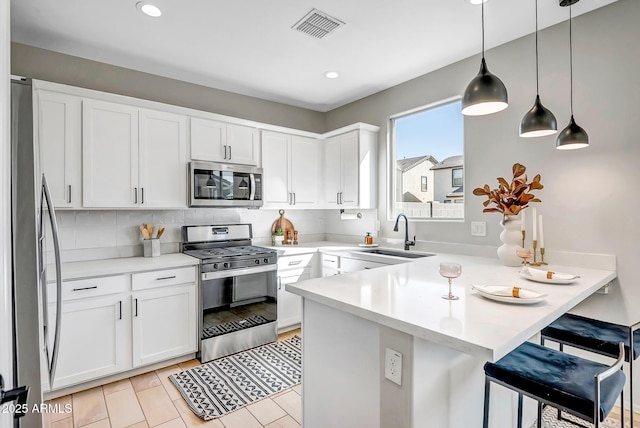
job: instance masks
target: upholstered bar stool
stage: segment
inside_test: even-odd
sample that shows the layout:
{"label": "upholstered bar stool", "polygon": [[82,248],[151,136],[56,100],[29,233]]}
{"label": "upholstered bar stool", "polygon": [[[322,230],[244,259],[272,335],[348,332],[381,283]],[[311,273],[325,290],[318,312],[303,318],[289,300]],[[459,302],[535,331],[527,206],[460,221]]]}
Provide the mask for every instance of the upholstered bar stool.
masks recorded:
{"label": "upholstered bar stool", "polygon": [[[522,407],[523,395],[538,400],[538,428],[542,427],[542,404],[547,404],[592,423],[598,428],[613,407],[618,395],[622,396],[626,377],[621,369],[624,359],[624,343],[619,343],[619,357],[613,365],[609,366],[529,342],[525,342],[513,351],[494,363],[488,362],[484,365],[485,377],[485,391],[483,428],[488,428],[489,417],[490,385],[492,381],[518,393],[518,428],[522,428]],[[624,427],[624,411],[622,417],[622,427]]]}
{"label": "upholstered bar stool", "polygon": [[[613,358],[618,358],[618,344],[623,341],[625,349],[625,361],[629,363],[629,393],[631,413],[630,427],[633,428],[633,362],[640,354],[640,323],[629,326],[625,326],[593,319],[571,314],[565,314],[541,331],[541,342],[543,346],[546,340],[557,342],[561,351],[565,345]],[[631,343],[633,351],[633,355],[629,352]],[[561,413],[558,411],[558,418],[561,419]]]}

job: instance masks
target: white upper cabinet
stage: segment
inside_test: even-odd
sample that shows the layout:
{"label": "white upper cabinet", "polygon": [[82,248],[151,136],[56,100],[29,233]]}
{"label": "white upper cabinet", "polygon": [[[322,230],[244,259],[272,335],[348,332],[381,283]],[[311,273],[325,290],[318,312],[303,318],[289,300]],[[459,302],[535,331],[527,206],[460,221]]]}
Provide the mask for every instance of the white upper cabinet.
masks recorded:
{"label": "white upper cabinet", "polygon": [[364,209],[371,209],[376,208],[377,159],[377,131],[362,128],[328,138],[324,142],[323,148],[324,156],[324,201],[327,208],[349,208],[356,207]]}
{"label": "white upper cabinet", "polygon": [[54,208],[81,208],[81,109],[82,101],[80,97],[47,91],[37,91],[36,106],[37,145],[39,152],[39,159],[40,171],[46,175],[52,198]]}
{"label": "white upper cabinet", "polygon": [[316,139],[268,131],[262,131],[262,163],[264,179],[264,208],[320,208],[320,187],[321,183],[320,172],[320,143]]}
{"label": "white upper cabinet", "polygon": [[183,208],[186,204],[186,192],[187,184],[186,165],[188,160],[187,149],[187,118],[181,115],[151,110],[140,110],[139,115],[139,186],[142,190],[140,202],[142,206],[150,208]]}
{"label": "white upper cabinet", "polygon": [[200,118],[191,118],[191,159],[194,160],[251,165],[260,165],[260,144],[258,131],[256,128]]}
{"label": "white upper cabinet", "polygon": [[84,100],[83,108],[83,207],[107,208],[186,208],[187,121],[185,116],[133,107],[126,105],[94,100]]}
{"label": "white upper cabinet", "polygon": [[138,108],[125,105],[94,100],[84,100],[83,105],[83,206],[88,207],[121,208],[126,207],[138,207],[141,197],[138,181]]}

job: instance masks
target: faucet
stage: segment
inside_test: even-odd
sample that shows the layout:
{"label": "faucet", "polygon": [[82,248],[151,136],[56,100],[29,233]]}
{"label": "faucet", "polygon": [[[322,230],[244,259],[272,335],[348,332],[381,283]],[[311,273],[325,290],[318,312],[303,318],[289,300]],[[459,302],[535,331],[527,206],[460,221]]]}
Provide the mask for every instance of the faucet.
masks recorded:
{"label": "faucet", "polygon": [[410,246],[415,246],[415,238],[416,240],[415,234],[412,241],[409,241],[408,232],[408,220],[405,214],[401,213],[397,216],[396,221],[393,230],[393,231],[398,232],[398,224],[400,217],[403,217],[405,221],[405,231],[404,250],[408,251],[410,248]]}

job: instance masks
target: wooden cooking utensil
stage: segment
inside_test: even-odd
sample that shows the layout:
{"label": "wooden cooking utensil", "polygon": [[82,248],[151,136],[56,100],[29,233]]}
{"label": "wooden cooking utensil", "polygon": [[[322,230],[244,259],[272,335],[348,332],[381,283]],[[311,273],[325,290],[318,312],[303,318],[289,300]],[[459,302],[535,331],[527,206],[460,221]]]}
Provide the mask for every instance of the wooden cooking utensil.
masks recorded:
{"label": "wooden cooking utensil", "polygon": [[153,237],[154,225],[151,223],[150,223],[146,225],[148,233],[149,234],[150,238]]}
{"label": "wooden cooking utensil", "polygon": [[162,227],[158,229],[156,239],[159,239],[163,234],[165,230],[165,229],[166,228]]}
{"label": "wooden cooking utensil", "polygon": [[141,229],[141,233],[144,239],[147,240],[151,239],[151,238],[147,229]]}

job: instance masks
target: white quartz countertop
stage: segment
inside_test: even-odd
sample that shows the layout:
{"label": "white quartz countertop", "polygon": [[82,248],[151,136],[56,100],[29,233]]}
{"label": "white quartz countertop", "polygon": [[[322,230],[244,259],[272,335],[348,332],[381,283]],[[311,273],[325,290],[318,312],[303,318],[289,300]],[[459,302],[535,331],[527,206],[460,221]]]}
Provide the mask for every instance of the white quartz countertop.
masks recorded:
{"label": "white quartz countertop", "polygon": [[[546,270],[575,274],[581,277],[572,284],[560,285],[533,282],[519,276],[517,267],[505,267],[496,259],[446,254],[439,254],[406,263],[287,284],[286,290],[300,296],[429,341],[466,353],[494,361],[505,355],[580,302],[616,277],[616,271],[549,265]],[[517,286],[548,294],[547,298],[539,303],[527,305],[504,303],[486,299],[472,289],[472,284]],[[447,292],[447,280],[438,274],[439,262],[456,262],[462,264],[462,275],[453,281],[453,293],[461,299],[451,302],[440,297]]]}
{"label": "white quartz countertop", "polygon": [[[66,280],[140,272],[190,266],[195,266],[199,264],[199,259],[180,253],[174,253],[153,257],[135,257],[108,259],[62,263],[62,279]],[[49,281],[55,281],[55,266],[50,264],[48,267],[48,272],[47,277]]]}

